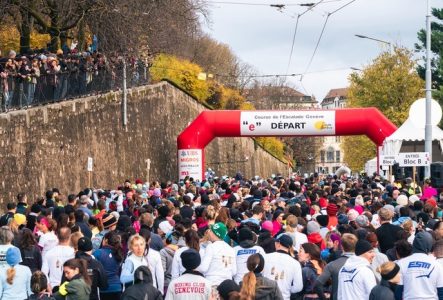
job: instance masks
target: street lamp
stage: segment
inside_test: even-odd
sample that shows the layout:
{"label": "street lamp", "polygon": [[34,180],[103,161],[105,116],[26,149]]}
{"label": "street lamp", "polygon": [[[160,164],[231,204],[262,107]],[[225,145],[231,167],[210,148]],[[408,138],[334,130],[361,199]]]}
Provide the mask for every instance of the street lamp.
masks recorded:
{"label": "street lamp", "polygon": [[363,35],[357,34],[355,34],[356,37],[364,39],[368,39],[383,43],[388,45],[391,46],[391,43],[386,41],[371,37]]}

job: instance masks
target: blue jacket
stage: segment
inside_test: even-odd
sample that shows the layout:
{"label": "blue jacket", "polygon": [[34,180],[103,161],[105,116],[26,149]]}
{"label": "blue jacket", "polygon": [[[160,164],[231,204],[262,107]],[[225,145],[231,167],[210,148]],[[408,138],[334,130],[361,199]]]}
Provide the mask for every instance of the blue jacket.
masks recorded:
{"label": "blue jacket", "polygon": [[112,248],[107,246],[103,246],[103,247],[93,252],[93,256],[102,264],[108,278],[108,288],[99,290],[102,293],[107,293],[118,292],[122,291],[122,287],[120,281],[120,264],[112,254]]}

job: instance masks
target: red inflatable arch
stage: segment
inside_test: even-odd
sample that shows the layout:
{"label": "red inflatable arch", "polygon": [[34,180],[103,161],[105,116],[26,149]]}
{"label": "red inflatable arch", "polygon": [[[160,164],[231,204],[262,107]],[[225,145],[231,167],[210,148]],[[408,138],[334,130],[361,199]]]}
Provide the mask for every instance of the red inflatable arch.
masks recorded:
{"label": "red inflatable arch", "polygon": [[177,137],[179,179],[182,179],[187,176],[193,177],[196,181],[204,179],[204,148],[216,137],[248,137],[271,136],[322,136],[367,135],[377,146],[381,146],[385,138],[389,136],[398,128],[391,122],[376,108],[355,108],[353,109],[290,111],[204,111]]}

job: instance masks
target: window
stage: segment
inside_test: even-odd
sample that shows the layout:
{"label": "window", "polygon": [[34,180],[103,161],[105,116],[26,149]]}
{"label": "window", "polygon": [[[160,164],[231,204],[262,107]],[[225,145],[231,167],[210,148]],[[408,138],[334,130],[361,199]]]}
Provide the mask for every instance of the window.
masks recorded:
{"label": "window", "polygon": [[326,155],[327,162],[334,162],[334,149],[331,147],[330,146],[327,150]]}
{"label": "window", "polygon": [[322,150],[320,152],[320,160],[323,164],[325,161],[325,152],[326,151]]}
{"label": "window", "polygon": [[340,151],[336,151],[336,162],[340,162]]}

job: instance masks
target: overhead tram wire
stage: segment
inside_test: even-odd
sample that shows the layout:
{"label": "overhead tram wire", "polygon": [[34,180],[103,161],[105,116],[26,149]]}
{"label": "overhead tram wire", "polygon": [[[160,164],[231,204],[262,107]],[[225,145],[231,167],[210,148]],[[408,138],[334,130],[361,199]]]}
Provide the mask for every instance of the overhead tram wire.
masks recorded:
{"label": "overhead tram wire", "polygon": [[287,74],[289,71],[289,70],[292,58],[294,46],[295,44],[295,40],[297,32],[299,21],[300,18],[309,11],[310,11],[315,7],[323,2],[324,2],[324,0],[320,0],[320,1],[310,6],[310,7],[300,14],[297,15],[297,19],[292,40],[290,53],[287,67],[286,72]]}
{"label": "overhead tram wire", "polygon": [[343,0],[329,0],[327,1],[320,1],[316,3],[315,2],[309,3],[294,3],[282,4],[284,3],[279,4],[273,3],[275,4],[252,2],[243,2],[223,1],[207,1],[207,3],[212,4],[221,4],[236,5],[257,6],[269,6],[273,7],[278,6],[288,7],[289,6],[305,6],[318,5],[320,2],[324,4],[327,3],[338,2],[345,1]]}
{"label": "overhead tram wire", "polygon": [[342,9],[354,2],[357,0],[352,0],[347,3],[343,5],[335,10],[329,13],[328,14],[323,25],[320,35],[318,39],[312,55],[306,68],[304,73],[301,75],[300,80],[301,81],[303,80],[303,76],[307,73],[311,65],[319,46],[321,40],[325,30],[330,16],[331,16]]}

